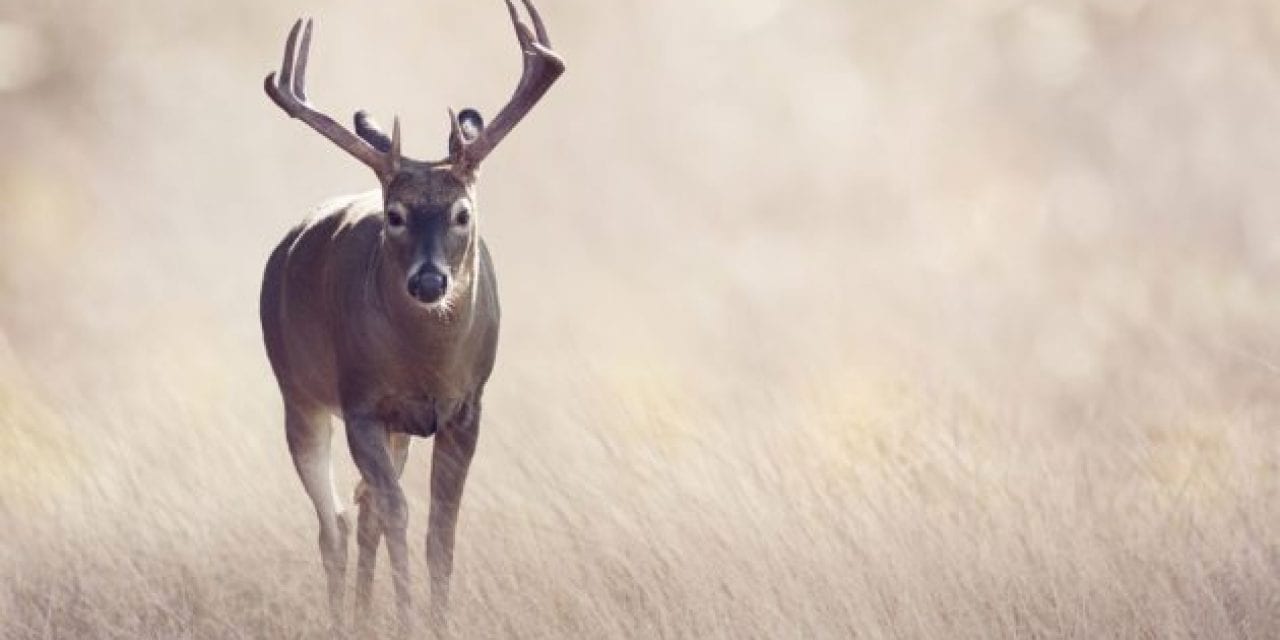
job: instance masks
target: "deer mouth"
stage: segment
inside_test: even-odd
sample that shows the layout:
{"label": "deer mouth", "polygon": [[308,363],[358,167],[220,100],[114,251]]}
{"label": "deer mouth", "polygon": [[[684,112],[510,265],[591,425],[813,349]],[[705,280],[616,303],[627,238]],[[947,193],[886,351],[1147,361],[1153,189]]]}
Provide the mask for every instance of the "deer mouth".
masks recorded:
{"label": "deer mouth", "polygon": [[426,313],[442,320],[448,320],[451,316],[455,306],[457,288],[450,278],[442,291],[420,291],[416,294],[410,291],[410,297],[416,307]]}

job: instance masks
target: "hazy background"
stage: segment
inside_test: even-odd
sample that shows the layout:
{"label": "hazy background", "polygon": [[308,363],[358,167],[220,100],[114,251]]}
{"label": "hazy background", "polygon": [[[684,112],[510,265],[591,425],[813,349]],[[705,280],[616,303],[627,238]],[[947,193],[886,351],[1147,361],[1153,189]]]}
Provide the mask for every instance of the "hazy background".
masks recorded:
{"label": "hazy background", "polygon": [[[568,73],[484,168],[480,225],[496,259],[504,305],[503,339],[460,523],[454,614],[463,637],[1274,637],[1280,634],[1280,398],[1280,4],[1158,0],[905,2],[837,0],[540,0]],[[256,308],[262,264],[283,233],[327,197],[377,186],[368,170],[274,107],[260,89],[294,17],[312,14],[317,24],[308,82],[312,100],[344,122],[357,107],[402,118],[407,154],[430,160],[444,155],[448,105],[495,113],[519,77],[519,56],[501,1],[338,2],[0,0],[0,634],[16,637],[317,637],[326,623],[314,516],[285,452],[280,402],[260,342]],[[419,603],[426,602],[423,551],[430,441],[417,441],[406,476]],[[340,492],[348,498],[353,468],[339,445]],[[380,605],[390,600],[386,574],[379,575]]]}

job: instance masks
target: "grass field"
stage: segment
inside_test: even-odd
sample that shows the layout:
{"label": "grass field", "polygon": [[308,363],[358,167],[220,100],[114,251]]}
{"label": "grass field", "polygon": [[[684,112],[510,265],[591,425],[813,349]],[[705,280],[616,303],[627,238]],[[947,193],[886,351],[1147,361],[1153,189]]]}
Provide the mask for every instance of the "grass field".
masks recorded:
{"label": "grass field", "polygon": [[[1280,631],[1280,9],[1266,3],[1166,1],[897,3],[837,0],[663,1],[632,3],[540,0],[570,73],[485,168],[480,225],[495,256],[504,306],[503,339],[460,520],[452,622],[458,637],[921,638],[1276,638]],[[500,1],[423,0],[359,9],[349,3],[10,1],[0,8],[0,195],[0,636],[18,638],[324,638],[327,622],[314,516],[287,457],[280,404],[256,327],[257,286],[267,253],[287,229],[326,197],[377,186],[364,169],[278,112],[260,92],[291,19],[306,12],[318,21],[309,82],[313,99],[339,116],[360,107],[402,118],[410,156],[442,156],[448,105],[494,111],[516,80],[519,65]],[[417,603],[427,609],[423,555],[430,440],[416,440],[406,476]],[[376,603],[390,632],[391,591],[383,554]],[[339,446],[340,491],[349,498],[355,470]]]}

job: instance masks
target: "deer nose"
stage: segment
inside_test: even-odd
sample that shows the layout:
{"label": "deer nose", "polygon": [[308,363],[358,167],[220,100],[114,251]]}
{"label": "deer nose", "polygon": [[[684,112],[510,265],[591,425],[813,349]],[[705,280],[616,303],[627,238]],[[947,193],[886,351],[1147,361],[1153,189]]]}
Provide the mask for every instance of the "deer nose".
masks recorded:
{"label": "deer nose", "polygon": [[430,269],[422,269],[408,280],[408,290],[411,296],[421,302],[429,304],[439,301],[445,294],[448,284],[448,275]]}

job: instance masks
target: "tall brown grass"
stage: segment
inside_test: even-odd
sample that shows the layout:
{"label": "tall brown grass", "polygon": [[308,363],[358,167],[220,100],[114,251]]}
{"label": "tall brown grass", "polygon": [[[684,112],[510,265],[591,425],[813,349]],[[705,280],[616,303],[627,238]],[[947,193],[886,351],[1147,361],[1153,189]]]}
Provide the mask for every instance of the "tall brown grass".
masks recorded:
{"label": "tall brown grass", "polygon": [[[461,521],[453,624],[463,637],[1266,638],[1280,636],[1280,506],[1277,385],[1280,380],[1280,8],[1263,2],[1150,1],[921,3],[814,0],[600,2],[541,0],[570,73],[485,169],[481,225],[497,260],[505,311],[503,340]],[[291,18],[306,12],[318,18],[310,93],[327,110],[401,115],[411,156],[442,154],[446,105],[495,109],[515,81],[519,64],[500,1],[428,0],[382,4],[8,0],[0,15],[0,443],[0,633],[12,637],[319,637],[326,627],[314,518],[285,453],[279,401],[261,349],[254,308],[261,265],[282,232],[327,196],[374,187],[364,169],[279,113],[260,92]],[[419,579],[430,441],[416,442],[406,479]],[[344,495],[354,475],[345,452],[338,459]]]}

